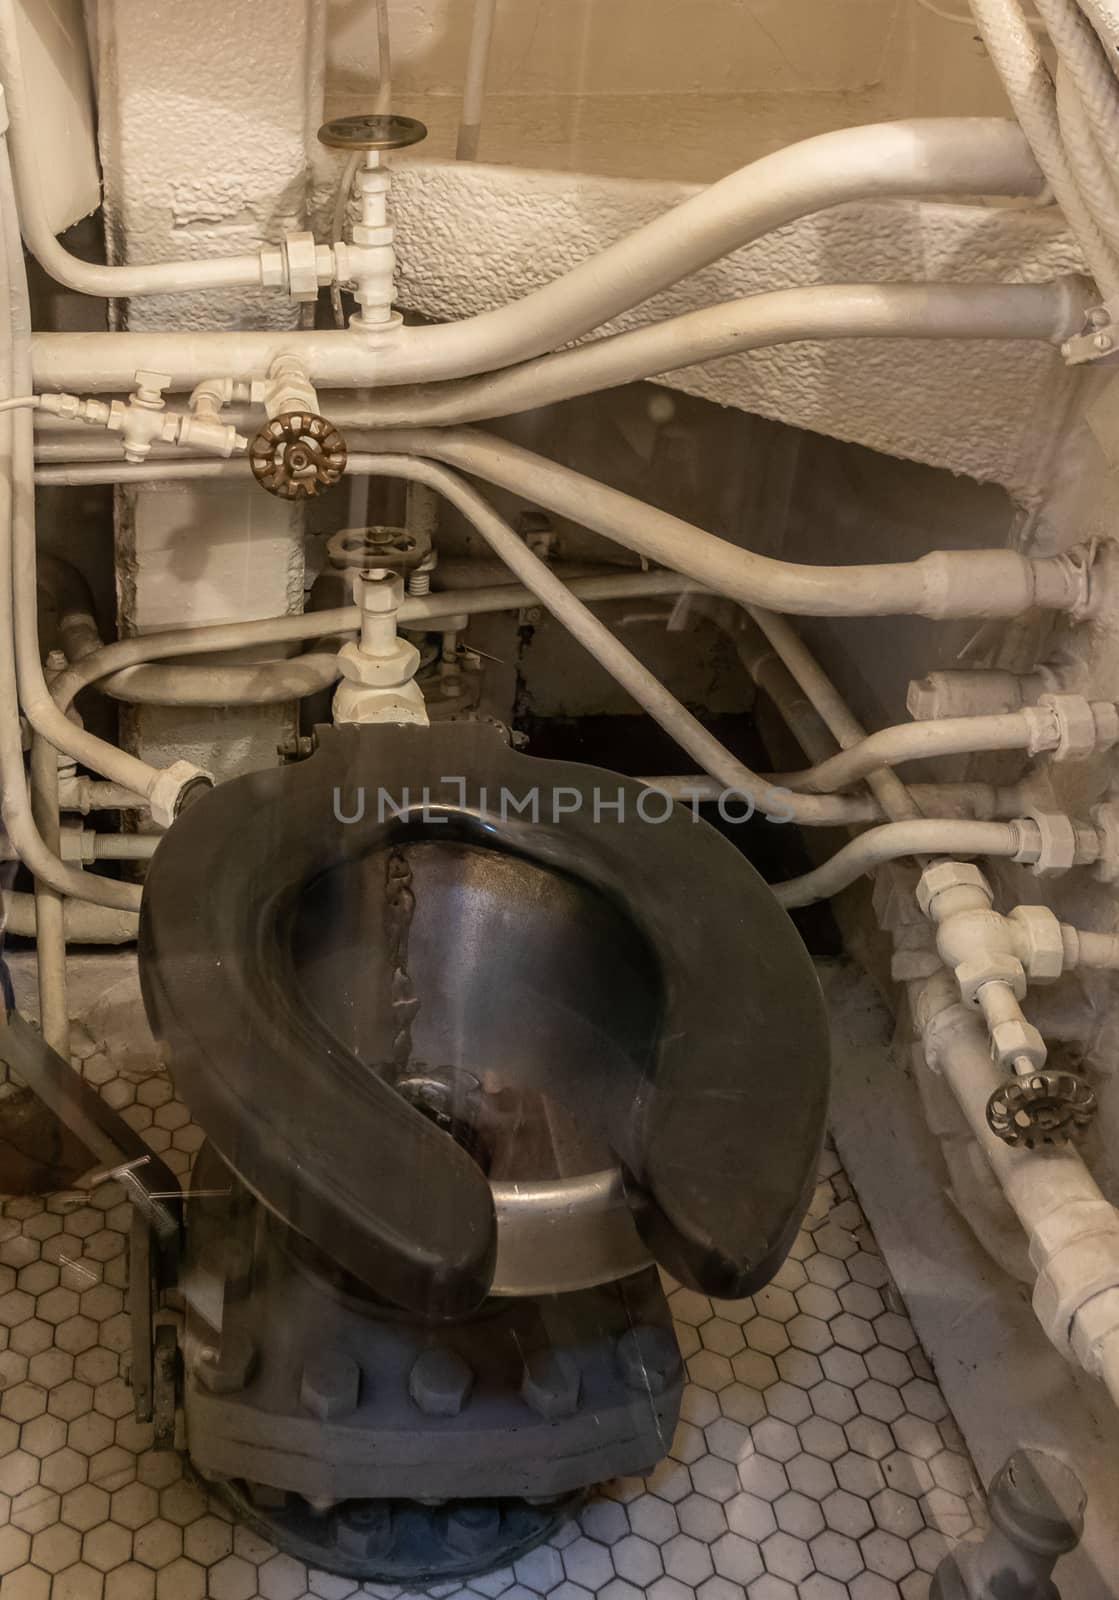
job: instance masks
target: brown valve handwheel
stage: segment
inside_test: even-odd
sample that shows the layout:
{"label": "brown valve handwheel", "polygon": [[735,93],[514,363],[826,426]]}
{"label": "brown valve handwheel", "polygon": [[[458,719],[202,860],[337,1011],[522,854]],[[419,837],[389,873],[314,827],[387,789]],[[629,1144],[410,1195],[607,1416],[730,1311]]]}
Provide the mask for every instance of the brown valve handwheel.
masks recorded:
{"label": "brown valve handwheel", "polygon": [[252,440],[249,455],[254,478],[271,494],[291,500],[308,498],[336,484],[345,472],[348,448],[340,431],[325,418],[310,412],[283,413],[264,424]]}
{"label": "brown valve handwheel", "polygon": [[1007,1145],[1029,1149],[1074,1141],[1084,1133],[1094,1118],[1098,1108],[1096,1096],[1091,1086],[1074,1072],[1042,1069],[1019,1078],[1010,1078],[990,1096],[986,1112],[989,1128]]}

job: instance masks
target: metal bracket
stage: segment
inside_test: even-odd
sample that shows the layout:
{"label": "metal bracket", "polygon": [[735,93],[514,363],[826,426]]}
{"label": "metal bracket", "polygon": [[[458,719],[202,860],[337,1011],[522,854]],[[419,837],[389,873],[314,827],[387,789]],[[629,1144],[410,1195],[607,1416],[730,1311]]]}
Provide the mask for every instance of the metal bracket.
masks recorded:
{"label": "metal bracket", "polygon": [[[141,1138],[17,1011],[10,1011],[0,1030],[0,1057],[103,1168],[103,1179],[119,1179],[133,1208],[130,1236],[130,1275],[129,1304],[133,1350],[131,1377],[137,1421],[156,1421],[158,1438],[174,1434],[175,1329],[159,1327],[152,1336],[158,1284],[171,1280],[178,1264],[182,1197],[178,1178]],[[169,1333],[171,1354],[166,1351]]]}
{"label": "metal bracket", "polygon": [[1114,362],[1119,355],[1119,321],[1111,306],[1104,304],[1090,310],[1087,314],[1085,331],[1071,337],[1061,345],[1061,353],[1068,365],[1099,364],[1103,362]]}

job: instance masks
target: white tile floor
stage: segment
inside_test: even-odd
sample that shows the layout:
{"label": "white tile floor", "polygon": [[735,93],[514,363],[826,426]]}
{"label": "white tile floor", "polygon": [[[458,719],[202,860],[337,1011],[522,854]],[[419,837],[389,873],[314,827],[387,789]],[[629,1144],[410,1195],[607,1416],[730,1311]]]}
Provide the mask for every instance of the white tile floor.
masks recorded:
{"label": "white tile floor", "polygon": [[[751,1300],[723,1304],[678,1287],[670,1295],[689,1380],[670,1456],[651,1477],[610,1483],[547,1547],[465,1588],[443,1584],[433,1594],[508,1600],[691,1600],[926,1600],[931,1575],[945,1550],[983,1523],[982,1503],[963,1444],[836,1156],[828,1151],[807,1222],[777,1280]],[[0,1600],[343,1600],[362,1591],[389,1600],[401,1592],[310,1571],[230,1521],[225,1509],[189,1480],[179,1457],[150,1451],[151,1428],[135,1424],[126,1382],[129,1324],[125,1313],[127,1205],[115,1184],[0,1205]],[[164,1075],[142,1061],[120,1071],[94,1051],[80,1069],[184,1177],[201,1139]]]}

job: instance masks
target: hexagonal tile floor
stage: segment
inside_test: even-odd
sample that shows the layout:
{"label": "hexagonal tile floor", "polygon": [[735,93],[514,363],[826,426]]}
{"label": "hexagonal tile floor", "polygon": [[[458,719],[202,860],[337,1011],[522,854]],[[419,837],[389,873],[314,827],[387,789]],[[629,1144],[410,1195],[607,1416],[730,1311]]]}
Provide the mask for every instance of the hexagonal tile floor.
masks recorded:
{"label": "hexagonal tile floor", "polygon": [[[776,1281],[750,1300],[722,1304],[673,1285],[670,1297],[689,1380],[671,1454],[650,1478],[611,1482],[546,1548],[467,1586],[439,1585],[433,1595],[512,1600],[690,1600],[924,1600],[942,1553],[982,1524],[983,1506],[963,1444],[834,1151],[826,1151],[807,1222]],[[0,1600],[341,1600],[358,1593],[394,1600],[402,1591],[312,1572],[232,1522],[224,1508],[190,1480],[179,1455],[151,1451],[151,1429],[134,1421],[127,1372],[129,1325],[123,1306],[129,1209],[117,1184],[105,1183],[41,1200],[17,1198],[0,1206]],[[79,1069],[185,1180],[201,1138],[163,1073],[139,1062],[120,1072],[93,1050]]]}

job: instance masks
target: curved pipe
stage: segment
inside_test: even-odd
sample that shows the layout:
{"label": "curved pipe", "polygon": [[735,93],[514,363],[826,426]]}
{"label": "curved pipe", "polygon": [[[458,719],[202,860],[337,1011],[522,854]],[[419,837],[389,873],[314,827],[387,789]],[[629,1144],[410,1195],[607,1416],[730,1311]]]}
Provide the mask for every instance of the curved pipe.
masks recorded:
{"label": "curved pipe", "polygon": [[[414,429],[373,432],[361,438],[362,447],[376,454],[351,453],[347,470],[355,475],[383,473],[376,464],[384,453],[399,452],[443,463],[528,499],[738,602],[791,613],[828,616],[919,615],[935,618],[1016,616],[1034,606],[1070,610],[1082,605],[1081,576],[1065,558],[1030,558],[1010,549],[936,552],[911,562],[815,567],[779,561],[742,548],[652,506],[529,451],[473,429]],[[35,481],[46,484],[136,483],[199,478],[244,478],[250,469],[244,461],[159,461],[135,465],[119,462],[38,468]]]}
{"label": "curved pipe", "polygon": [[10,121],[9,137],[18,199],[21,230],[29,250],[53,279],[77,292],[108,297],[129,296],[213,288],[262,286],[262,274],[260,252],[216,259],[184,260],[133,266],[104,266],[83,261],[67,252],[54,235],[41,200],[42,181],[31,128],[31,115],[19,41],[19,28],[14,0],[0,0],[0,69]]}
{"label": "curved pipe", "polygon": [[[0,616],[0,807],[11,844],[37,881],[62,894],[74,895],[121,909],[133,909],[139,905],[139,887],[89,875],[63,863],[43,840],[32,811],[25,778],[22,738],[18,712],[18,680],[13,609],[13,469],[15,419],[26,416],[21,412],[0,412],[0,456],[10,464],[6,482],[0,489]],[[17,352],[21,339],[25,347],[31,335],[21,251],[8,226],[0,243],[0,304],[9,307],[9,315],[0,322],[5,337],[11,341],[0,360],[0,396],[25,387],[14,382],[21,371]],[[9,179],[4,142],[0,139],[0,219],[12,217],[5,191]],[[32,566],[29,598],[34,622],[37,590]]]}
{"label": "curved pipe", "polygon": [[883,767],[894,767],[908,761],[954,755],[1031,748],[1039,721],[1033,707],[1029,715],[1019,712],[950,718],[893,726],[870,734],[860,742],[804,771],[777,775],[773,780],[799,792],[828,793],[843,789]]}
{"label": "curved pipe", "polygon": [[955,857],[994,856],[1026,861],[1037,860],[1039,845],[1037,824],[1021,819],[1005,822],[916,819],[885,823],[858,836],[818,868],[798,878],[772,886],[778,901],[787,908],[803,907],[838,894],[863,874],[885,863],[908,856],[947,855]]}
{"label": "curved pipe", "polygon": [[[82,690],[100,680],[106,693],[140,703],[221,704],[207,697],[221,687],[231,692],[250,689],[253,694],[268,686],[273,671],[284,681],[285,693],[277,693],[276,699],[291,698],[293,681],[288,671],[311,657],[269,663],[191,668],[178,664],[161,671],[152,664],[169,658],[356,633],[361,617],[355,606],[241,623],[220,624],[141,635],[121,640],[85,655],[56,679],[52,690],[59,705],[65,711]],[[535,605],[539,599],[532,590],[509,582],[480,589],[437,591],[423,597],[405,596],[397,618],[401,627],[433,628],[449,616],[486,614]],[[568,580],[570,592],[593,604],[619,599],[672,596],[699,588],[674,573],[630,571]],[[174,701],[160,699],[164,692],[178,694]]]}
{"label": "curved pipe", "polygon": [[[923,817],[945,820],[992,820],[1017,817],[1023,808],[1024,800],[1018,786],[997,786],[976,782],[955,784],[910,784],[908,790]],[[716,803],[726,793],[717,781],[702,774],[651,776],[640,779],[648,788],[660,791],[683,803]],[[846,827],[882,822],[889,815],[874,794],[839,796],[844,806],[842,821]],[[1086,956],[1081,959],[1085,965],[1112,965],[1110,961],[1090,961]],[[762,775],[776,783],[781,781],[779,775]],[[1113,947],[1119,952],[1119,935]]]}
{"label": "curved pipe", "polygon": [[943,118],[880,124],[823,134],[764,157],[708,187],[523,299],[454,324],[404,328],[384,342],[367,343],[354,332],[254,333],[130,333],[41,335],[35,344],[37,389],[129,390],[137,368],[152,368],[172,375],[172,387],[189,390],[214,373],[234,371],[243,378],[264,378],[277,354],[297,352],[316,386],[379,386],[460,377],[528,360],[571,342],[729,252],[803,216],[852,200],[929,195],[1036,195],[1043,181],[1019,128],[1001,119]]}
{"label": "curved pipe", "polygon": [[1082,279],[1068,278],[1038,285],[968,284],[825,285],[772,291],[705,308],[588,343],[517,366],[448,384],[374,391],[357,405],[332,412],[332,420],[357,426],[395,427],[461,424],[519,413],[739,353],[806,341],[828,341],[847,338],[1063,341],[1082,330],[1091,298]]}

